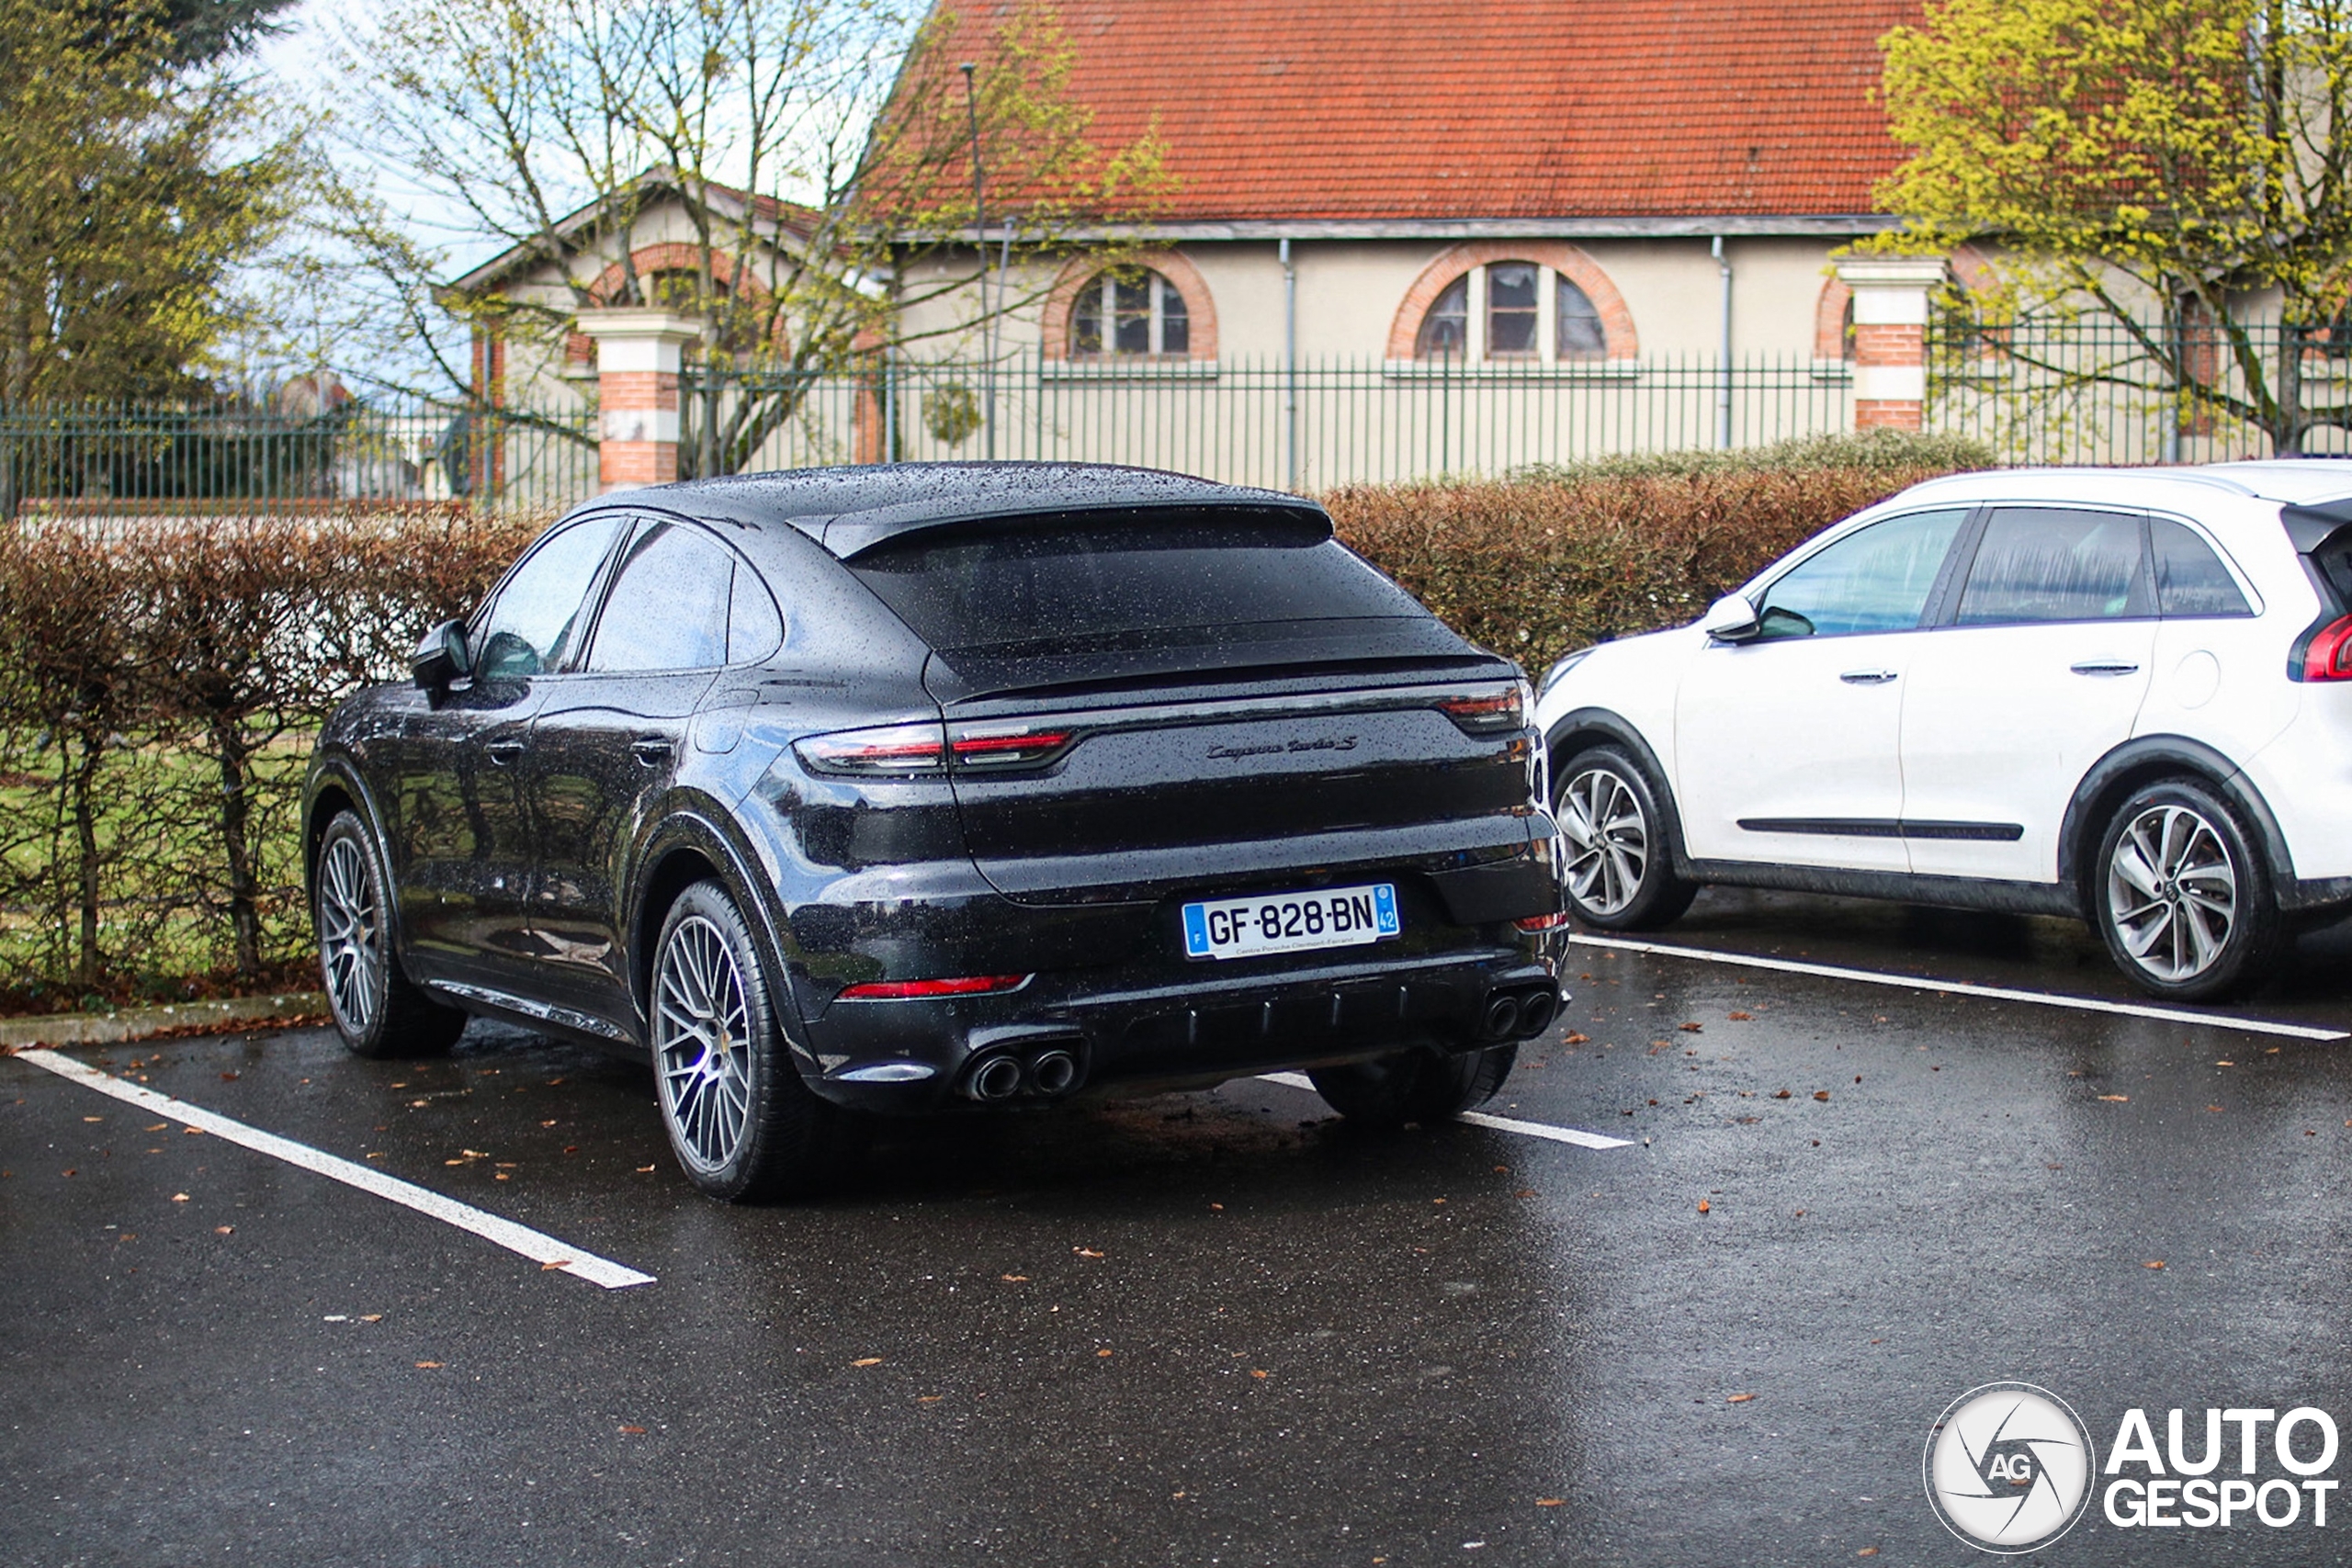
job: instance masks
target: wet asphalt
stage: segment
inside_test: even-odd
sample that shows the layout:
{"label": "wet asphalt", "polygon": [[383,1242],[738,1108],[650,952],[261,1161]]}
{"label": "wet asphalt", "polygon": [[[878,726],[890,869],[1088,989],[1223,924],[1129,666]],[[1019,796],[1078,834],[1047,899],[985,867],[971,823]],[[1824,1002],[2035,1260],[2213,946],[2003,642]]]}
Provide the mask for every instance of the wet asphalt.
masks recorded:
{"label": "wet asphalt", "polygon": [[[366,1064],[318,1030],[73,1053],[170,1094],[420,1183],[659,1277],[607,1292],[410,1212],[15,1062],[0,1061],[0,1563],[905,1564],[1954,1563],[1989,1561],[1943,1530],[1922,1496],[1921,1450],[1939,1411],[1975,1384],[2022,1379],[2071,1402],[2105,1455],[2125,1408],[2244,1406],[2332,1409],[2352,1437],[2345,1242],[2352,1224],[2352,1046],[1580,946],[1571,1006],[1488,1111],[1631,1140],[1599,1151],[1474,1126],[1359,1136],[1303,1090],[1253,1079],[1203,1094],[897,1128],[842,1194],[793,1208],[725,1209],[695,1196],[672,1168],[644,1070],[531,1034],[478,1025],[447,1063]],[[1661,942],[2094,997],[2131,997],[2080,927],[1826,899],[1711,892]],[[2117,1529],[2093,1506],[2046,1562],[2325,1562],[2352,1554],[2352,1501],[2324,1528]],[[2352,1029],[2352,928],[2307,936],[2277,982],[2230,1014]]]}

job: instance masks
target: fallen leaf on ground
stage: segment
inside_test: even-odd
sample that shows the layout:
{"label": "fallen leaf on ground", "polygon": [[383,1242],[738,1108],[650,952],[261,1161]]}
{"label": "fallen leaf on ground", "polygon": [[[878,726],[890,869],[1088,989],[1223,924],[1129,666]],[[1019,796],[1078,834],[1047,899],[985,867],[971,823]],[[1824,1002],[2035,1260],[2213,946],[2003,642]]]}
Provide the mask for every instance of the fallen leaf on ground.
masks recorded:
{"label": "fallen leaf on ground", "polygon": [[1753,1020],[1753,1014],[1746,1011],[1735,1010],[1727,1014],[1728,1021],[1746,1021]]}
{"label": "fallen leaf on ground", "polygon": [[1535,1501],[1535,1506],[1541,1507],[1555,1507],[1564,1506],[1565,1500],[1560,1498],[1540,1498]]}
{"label": "fallen leaf on ground", "polygon": [[646,1435],[647,1429],[641,1427],[625,1425],[618,1427],[618,1433],[626,1435]]}
{"label": "fallen leaf on ground", "polygon": [[222,1071],[220,1076],[223,1081],[232,1081],[238,1078],[240,1075],[234,1071]]}
{"label": "fallen leaf on ground", "polygon": [[858,1368],[865,1368],[881,1364],[884,1359],[879,1357],[870,1357],[857,1359],[853,1361],[852,1366]]}
{"label": "fallen leaf on ground", "polygon": [[173,1194],[171,1201],[175,1202],[186,1202],[190,1201],[189,1195],[183,1192]]}
{"label": "fallen leaf on ground", "polygon": [[1826,1102],[1831,1099],[1830,1091],[1825,1089],[1814,1091],[1813,1098],[1817,1101]]}
{"label": "fallen leaf on ground", "polygon": [[1533,1190],[1523,1189],[1515,1190],[1513,1197],[1523,1199],[1535,1197],[1538,1193]]}
{"label": "fallen leaf on ground", "polygon": [[2098,1097],[2099,1100],[2106,1102],[2128,1102],[2130,1097],[2120,1094],[2105,1094]]}
{"label": "fallen leaf on ground", "polygon": [[226,1235],[233,1234],[233,1226],[224,1224],[214,1227],[217,1235]]}
{"label": "fallen leaf on ground", "polygon": [[1571,1032],[1565,1037],[1564,1043],[1570,1044],[1577,1044],[1589,1043],[1589,1037],[1580,1032]]}
{"label": "fallen leaf on ground", "polygon": [[143,1131],[151,1133],[166,1130],[168,1123],[157,1123],[142,1128]]}
{"label": "fallen leaf on ground", "polygon": [[558,1270],[568,1267],[575,1260],[565,1258],[548,1261],[542,1264],[542,1271],[549,1271]]}
{"label": "fallen leaf on ground", "polygon": [[1875,1546],[1860,1549],[1856,1554],[1860,1557],[1870,1557],[1877,1555],[1879,1549]]}
{"label": "fallen leaf on ground", "polygon": [[2208,1112],[2222,1112],[2224,1109],[2222,1106],[2216,1104],[2210,1104],[2205,1108]]}
{"label": "fallen leaf on ground", "polygon": [[2143,1262],[2143,1267],[2147,1269],[2154,1270],[2163,1270],[2165,1267],[2165,1263],[2162,1260],[2150,1260]]}
{"label": "fallen leaf on ground", "polygon": [[1261,1380],[1267,1379],[1271,1374],[1265,1370],[1252,1369],[1250,1375],[1254,1379]]}
{"label": "fallen leaf on ground", "polygon": [[1112,1357],[1113,1351],[1109,1348],[1101,1348],[1096,1353],[1098,1359]]}
{"label": "fallen leaf on ground", "polygon": [[[644,1167],[635,1168],[637,1172],[642,1174],[652,1173],[656,1168],[652,1164]],[[565,1152],[573,1152],[569,1149]]]}
{"label": "fallen leaf on ground", "polygon": [[187,1126],[183,1129],[185,1135],[203,1135],[203,1128],[193,1126]]}
{"label": "fallen leaf on ground", "polygon": [[362,1314],[358,1321],[365,1323],[371,1323],[380,1322],[385,1314],[379,1313],[378,1314]]}
{"label": "fallen leaf on ground", "polygon": [[1030,1277],[1014,1274],[1008,1273],[1001,1275],[1001,1279],[1005,1282],[1028,1282]]}
{"label": "fallen leaf on ground", "polygon": [[103,1122],[103,1117],[95,1115],[85,1115],[82,1119],[85,1123],[95,1123]]}
{"label": "fallen leaf on ground", "polygon": [[918,1396],[918,1403],[930,1404],[942,1402],[944,1396],[932,1395],[928,1396]]}
{"label": "fallen leaf on ground", "polygon": [[1697,1213],[1703,1214],[1711,1213],[1711,1205],[1707,1200],[1702,1199],[1697,1202]]}
{"label": "fallen leaf on ground", "polygon": [[1752,1401],[1758,1396],[1752,1393],[1738,1393],[1727,1397],[1726,1404],[1739,1404]]}
{"label": "fallen leaf on ground", "polygon": [[1703,1032],[1703,1026],[1696,1021],[1686,1021],[1679,1025],[1679,1029],[1682,1032],[1695,1033]]}
{"label": "fallen leaf on ground", "polygon": [[2217,1066],[2225,1067],[2233,1067],[2236,1065],[2233,1061],[2228,1060],[2218,1060],[2213,1064]]}
{"label": "fallen leaf on ground", "polygon": [[1792,1091],[1784,1089],[1770,1096],[1776,1100],[1787,1100],[1792,1098]]}
{"label": "fallen leaf on ground", "polygon": [[1080,1247],[1072,1249],[1075,1255],[1091,1258],[1101,1258],[1105,1256],[1104,1252]]}
{"label": "fallen leaf on ground", "polygon": [[421,1360],[413,1363],[417,1370],[437,1370],[443,1368],[445,1364],[436,1360]]}

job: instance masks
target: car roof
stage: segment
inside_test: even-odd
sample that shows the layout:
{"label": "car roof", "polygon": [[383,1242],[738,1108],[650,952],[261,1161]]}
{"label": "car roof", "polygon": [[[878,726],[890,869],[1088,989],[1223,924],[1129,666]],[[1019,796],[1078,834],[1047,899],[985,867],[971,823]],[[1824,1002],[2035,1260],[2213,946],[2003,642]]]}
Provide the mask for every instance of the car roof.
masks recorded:
{"label": "car roof", "polygon": [[754,524],[783,524],[804,534],[842,560],[906,534],[1020,516],[1198,507],[1281,511],[1330,531],[1329,513],[1310,500],[1283,492],[1218,483],[1174,472],[1109,465],[1010,461],[883,464],[789,470],[702,479],[615,492],[589,505],[640,505]]}
{"label": "car roof", "polygon": [[2143,505],[2189,505],[2199,496],[2223,495],[2305,506],[2352,498],[2352,460],[2335,458],[2286,458],[2171,467],[2125,468],[2036,468],[1975,471],[1928,480],[1903,491],[1901,499],[2037,499]]}

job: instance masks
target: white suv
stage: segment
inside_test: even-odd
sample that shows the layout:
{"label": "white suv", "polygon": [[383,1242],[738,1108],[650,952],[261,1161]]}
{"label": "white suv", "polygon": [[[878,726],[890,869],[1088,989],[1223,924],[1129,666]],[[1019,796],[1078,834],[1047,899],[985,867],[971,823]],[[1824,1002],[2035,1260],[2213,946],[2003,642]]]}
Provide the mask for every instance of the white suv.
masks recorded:
{"label": "white suv", "polygon": [[2352,906],[2352,462],[2303,460],[2143,470],[2024,470],[1957,476],[1918,485],[1823,533],[1688,626],[1590,648],[1555,665],[1540,689],[1559,823],[1572,840],[1569,900],[1585,921],[1608,929],[1647,929],[1674,919],[1703,883],[1801,889],[2088,919],[2137,985],[2166,998],[2211,998],[2253,984],[2294,924]]}

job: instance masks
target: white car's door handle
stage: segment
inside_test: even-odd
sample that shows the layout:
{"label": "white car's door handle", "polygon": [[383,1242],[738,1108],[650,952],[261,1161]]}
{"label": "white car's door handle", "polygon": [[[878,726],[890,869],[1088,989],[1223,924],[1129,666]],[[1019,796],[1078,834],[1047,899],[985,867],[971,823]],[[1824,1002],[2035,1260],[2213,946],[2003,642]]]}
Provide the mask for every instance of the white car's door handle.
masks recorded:
{"label": "white car's door handle", "polygon": [[2071,672],[2080,675],[2094,677],[2117,677],[2135,673],[2140,667],[2138,663],[2114,660],[2090,660],[2070,665]]}
{"label": "white car's door handle", "polygon": [[1839,678],[1845,683],[1862,685],[1874,685],[1891,682],[1897,679],[1897,672],[1890,669],[1849,671],[1841,674]]}

